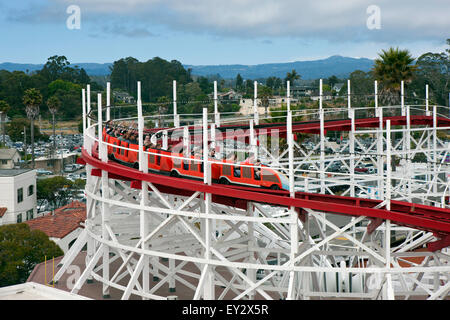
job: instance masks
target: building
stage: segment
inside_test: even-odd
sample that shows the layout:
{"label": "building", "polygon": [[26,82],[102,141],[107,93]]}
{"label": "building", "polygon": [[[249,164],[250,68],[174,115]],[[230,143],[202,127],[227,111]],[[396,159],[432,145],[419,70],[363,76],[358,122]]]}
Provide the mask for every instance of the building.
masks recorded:
{"label": "building", "polygon": [[332,90],[337,93],[339,94],[342,88],[344,87],[345,83],[337,83],[333,86]]}
{"label": "building", "polygon": [[91,300],[93,299],[76,294],[71,293],[60,289],[34,282],[28,282],[24,283],[0,288],[0,300]]}
{"label": "building", "polygon": [[122,91],[113,91],[113,95],[114,101],[118,101],[123,103],[130,104],[135,103],[135,100],[133,96],[132,96],[126,92]]}
{"label": "building", "polygon": [[[287,103],[287,97],[277,96],[272,97],[274,98],[269,99],[269,107],[275,107],[277,108],[282,107],[283,103],[285,106]],[[298,103],[298,99],[296,98],[290,98],[290,102],[291,104],[295,104]]]}
{"label": "building", "polygon": [[76,152],[65,152],[60,155],[55,156],[54,158],[48,157],[42,156],[44,157],[39,157],[35,159],[35,168],[38,169],[49,170],[56,174],[61,173],[66,165],[72,164],[76,163],[76,159],[79,157],[80,153]]}
{"label": "building", "polygon": [[[245,98],[247,99],[241,99],[240,102],[240,110],[239,112],[244,115],[254,114],[254,100],[249,98]],[[287,97],[277,96],[275,96],[270,99],[269,100],[269,108],[279,108],[287,104]],[[258,112],[260,115],[264,115],[266,111],[266,108],[262,106],[261,101],[261,99],[257,99],[257,108]],[[290,101],[291,105],[299,102],[300,101],[296,98],[290,98]]]}
{"label": "building", "polygon": [[[323,101],[328,100],[332,100],[333,96],[331,92],[327,91],[325,91],[322,93],[322,97]],[[320,99],[320,95],[319,91],[316,91],[312,94],[314,95],[309,98],[314,101],[319,101]]]}
{"label": "building", "polygon": [[[254,103],[253,99],[247,98],[243,99],[241,99],[239,105],[240,105],[240,109],[239,112],[244,115],[254,114]],[[257,99],[257,109],[259,114],[263,115],[265,112],[265,108],[260,106],[260,99]]]}
{"label": "building", "polygon": [[36,192],[36,170],[28,169],[0,169],[0,225],[18,223],[32,219],[36,216],[36,205],[37,201]]}
{"label": "building", "polygon": [[239,100],[242,98],[242,94],[238,93],[237,93],[233,90],[229,90],[228,92],[218,93],[218,99],[221,100]]}
{"label": "building", "polygon": [[291,97],[296,98],[310,96],[313,92],[315,88],[316,87],[308,86],[294,86],[290,88],[291,93]]}
{"label": "building", "polygon": [[13,169],[16,165],[17,167],[21,159],[20,155],[17,149],[11,148],[7,148],[9,149],[0,149],[0,169]]}
{"label": "building", "polygon": [[[233,90],[230,90],[226,92],[219,92],[217,95],[218,100],[222,102],[224,102],[228,101],[238,103],[242,98],[242,94],[238,93]],[[214,96],[213,94],[208,94],[209,98],[213,100]]]}
{"label": "building", "polygon": [[86,205],[83,203],[78,201],[74,201],[62,207],[61,207],[46,215],[26,222],[32,230],[40,230],[47,234],[52,241],[53,241],[66,253],[84,228],[84,222],[86,218]]}

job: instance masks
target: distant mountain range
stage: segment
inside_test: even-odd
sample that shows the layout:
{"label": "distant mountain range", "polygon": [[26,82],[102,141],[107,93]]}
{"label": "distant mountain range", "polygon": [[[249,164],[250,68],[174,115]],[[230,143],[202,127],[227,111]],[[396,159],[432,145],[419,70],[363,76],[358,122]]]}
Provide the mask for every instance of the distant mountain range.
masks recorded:
{"label": "distant mountain range", "polygon": [[[307,80],[321,78],[327,78],[333,75],[341,78],[346,77],[352,72],[356,70],[369,71],[373,66],[374,61],[366,58],[352,58],[335,55],[325,59],[309,61],[300,61],[284,63],[273,63],[253,65],[184,65],[185,68],[192,68],[192,75],[206,76],[219,74],[223,78],[234,78],[239,74],[245,79],[249,79],[266,78],[270,76],[274,76],[284,78],[286,74],[294,69],[300,74],[302,79]],[[104,76],[110,74],[110,67],[114,64],[110,63],[98,64],[100,63],[76,63],[71,66],[75,65],[85,69],[88,74],[92,76]],[[30,64],[0,63],[0,70],[3,69],[10,71],[26,71],[30,72],[40,70],[44,64]]]}
{"label": "distant mountain range", "polygon": [[270,76],[275,76],[283,79],[287,73],[295,69],[298,74],[300,74],[302,79],[306,80],[322,78],[327,78],[333,75],[340,77],[346,77],[352,72],[356,70],[369,71],[373,66],[374,61],[366,58],[356,58],[344,57],[335,55],[325,59],[309,61],[300,61],[284,63],[275,63],[252,65],[231,65],[199,66],[185,65],[185,68],[192,68],[192,74],[204,76],[220,74],[221,78],[234,78],[239,74],[245,79],[249,79],[266,78]]}
{"label": "distant mountain range", "polygon": [[[100,76],[109,75],[110,71],[109,67],[112,67],[113,63],[106,63],[102,64],[98,63],[75,63],[70,65],[72,67],[77,66],[84,69],[89,75],[94,76]],[[22,64],[6,62],[7,63],[0,63],[0,70],[15,71],[31,72],[41,70],[44,64]]]}

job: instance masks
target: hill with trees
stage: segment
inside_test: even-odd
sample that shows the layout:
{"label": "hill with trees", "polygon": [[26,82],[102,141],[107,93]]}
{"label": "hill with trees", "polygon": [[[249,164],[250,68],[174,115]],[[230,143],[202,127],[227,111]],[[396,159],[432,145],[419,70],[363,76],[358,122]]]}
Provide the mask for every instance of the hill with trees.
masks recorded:
{"label": "hill with trees", "polygon": [[0,70],[0,99],[8,103],[11,107],[8,112],[8,116],[14,118],[26,118],[26,106],[23,101],[23,97],[26,90],[34,88],[42,94],[43,99],[39,106],[41,115],[45,115],[49,113],[45,102],[52,96],[57,96],[62,103],[59,113],[60,118],[72,119],[81,116],[81,110],[80,106],[81,96],[81,88],[90,83],[94,90],[102,90],[100,86],[91,80],[83,68],[71,67],[69,62],[65,56],[53,56],[48,59],[46,64],[39,70],[29,74],[21,71],[14,71]]}

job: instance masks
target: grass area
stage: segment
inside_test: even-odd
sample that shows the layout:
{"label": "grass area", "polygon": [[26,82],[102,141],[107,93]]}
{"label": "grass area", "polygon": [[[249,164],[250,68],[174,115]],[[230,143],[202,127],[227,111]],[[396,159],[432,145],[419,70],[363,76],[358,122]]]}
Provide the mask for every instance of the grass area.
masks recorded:
{"label": "grass area", "polygon": [[[55,127],[56,133],[60,133],[62,131],[67,134],[74,134],[79,133],[78,131],[78,127],[79,121],[77,120],[73,120],[69,121],[58,121],[55,123]],[[47,134],[51,134],[53,129],[52,124],[52,122],[48,120],[42,120],[40,124],[41,125],[40,130],[42,132]]]}

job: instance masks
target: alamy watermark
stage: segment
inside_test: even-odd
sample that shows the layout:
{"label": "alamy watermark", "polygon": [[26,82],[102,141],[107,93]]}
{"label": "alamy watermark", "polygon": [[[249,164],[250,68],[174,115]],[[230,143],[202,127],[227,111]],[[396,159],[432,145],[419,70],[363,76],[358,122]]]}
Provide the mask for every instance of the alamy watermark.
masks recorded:
{"label": "alamy watermark", "polygon": [[72,290],[80,277],[81,273],[80,267],[76,265],[72,265],[68,267],[67,272],[67,273],[71,275],[68,277],[66,281],[66,285],[69,290]]}
{"label": "alamy watermark", "polygon": [[81,29],[81,10],[79,6],[77,5],[71,5],[67,8],[66,13],[70,15],[69,16],[66,21],[66,25],[69,30],[73,30],[77,29],[77,30]]}
{"label": "alamy watermark", "polygon": [[380,29],[381,29],[381,11],[379,6],[375,5],[371,5],[367,7],[366,12],[369,16],[366,21],[366,25],[369,30]]}

